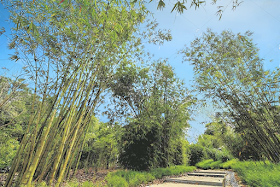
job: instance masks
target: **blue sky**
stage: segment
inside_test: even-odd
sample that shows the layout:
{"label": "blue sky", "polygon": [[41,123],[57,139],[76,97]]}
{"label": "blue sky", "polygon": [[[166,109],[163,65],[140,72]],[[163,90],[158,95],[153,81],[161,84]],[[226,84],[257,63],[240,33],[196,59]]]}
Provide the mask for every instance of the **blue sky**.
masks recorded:
{"label": "blue sky", "polygon": [[[260,57],[265,59],[264,64],[265,69],[272,69],[280,66],[280,0],[244,0],[242,4],[233,11],[232,10],[232,0],[218,0],[216,5],[209,4],[212,1],[206,0],[207,4],[202,8],[196,10],[187,6],[187,10],[181,15],[175,12],[170,13],[173,7],[172,0],[167,2],[164,11],[156,10],[157,2],[155,1],[148,5],[149,10],[154,11],[154,16],[157,20],[160,28],[170,29],[173,39],[171,42],[166,43],[162,46],[157,46],[147,45],[147,49],[158,58],[169,58],[169,63],[174,67],[175,71],[179,77],[185,80],[186,84],[190,86],[193,75],[192,67],[186,62],[182,63],[182,56],[177,55],[177,51],[184,47],[184,45],[189,46],[191,41],[198,37],[210,27],[212,31],[220,33],[221,31],[229,29],[235,33],[244,33],[249,30],[254,33],[252,37],[254,42],[260,50],[259,53]],[[206,122],[211,119],[207,117],[214,114],[214,110],[210,107],[202,109],[194,116],[195,120],[190,122],[191,126],[189,133],[189,141],[194,141],[198,135],[204,132],[204,125],[200,122]],[[221,20],[216,16],[217,6],[221,5],[223,5],[225,10]],[[270,62],[271,58],[274,61]]]}
{"label": "blue sky", "polygon": [[[260,50],[259,56],[265,59],[264,67],[267,69],[272,69],[280,66],[280,0],[244,0],[242,4],[234,11],[232,11],[232,0],[218,0],[216,5],[211,5],[209,0],[206,0],[206,5],[196,10],[187,6],[188,9],[181,15],[177,13],[170,13],[172,6],[172,0],[166,2],[166,8],[162,11],[156,10],[157,5],[157,1],[155,0],[148,5],[148,9],[154,12],[154,16],[157,20],[161,29],[170,29],[173,37],[173,41],[165,43],[163,46],[146,45],[146,49],[155,55],[156,58],[169,58],[169,63],[174,67],[175,71],[180,78],[185,80],[187,85],[191,85],[191,81],[193,77],[192,67],[186,62],[182,63],[182,57],[177,55],[177,51],[181,49],[185,45],[189,45],[191,41],[198,37],[209,28],[216,32],[220,32],[224,30],[229,29],[236,33],[243,33],[249,30],[254,32],[253,39]],[[8,50],[6,37],[2,35],[0,38],[0,75],[6,75],[10,76],[19,74],[22,66],[20,62],[16,63],[8,60],[9,56],[12,52]],[[194,141],[196,137],[204,131],[204,127],[201,122],[210,120],[207,116],[213,114],[214,111],[210,108],[204,109],[195,116],[195,121],[190,122],[192,127],[189,133],[189,140]],[[0,27],[10,25],[4,21],[8,19],[8,14],[4,9],[0,3]],[[225,10],[221,21],[215,14],[219,5],[223,5]],[[274,61],[269,62],[270,58]]]}

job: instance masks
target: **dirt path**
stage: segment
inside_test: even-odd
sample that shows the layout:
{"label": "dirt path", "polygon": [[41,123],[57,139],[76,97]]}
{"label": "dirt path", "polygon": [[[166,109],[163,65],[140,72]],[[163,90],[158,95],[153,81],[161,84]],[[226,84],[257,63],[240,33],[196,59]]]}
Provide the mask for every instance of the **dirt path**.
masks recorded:
{"label": "dirt path", "polygon": [[196,171],[191,173],[187,173],[185,176],[177,177],[170,178],[165,180],[166,181],[162,184],[158,184],[147,186],[148,187],[239,187],[239,186],[234,177],[234,172],[229,171],[215,170],[198,170]]}

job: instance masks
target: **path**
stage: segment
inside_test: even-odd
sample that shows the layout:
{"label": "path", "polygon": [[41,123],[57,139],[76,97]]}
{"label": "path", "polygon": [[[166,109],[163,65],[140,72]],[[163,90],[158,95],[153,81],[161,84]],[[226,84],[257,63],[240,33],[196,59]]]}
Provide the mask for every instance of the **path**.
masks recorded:
{"label": "path", "polygon": [[234,173],[230,171],[212,170],[195,170],[197,171],[191,173],[187,173],[186,175],[179,177],[167,178],[163,184],[152,185],[146,187],[224,187],[228,186],[237,187],[239,186],[234,177]]}

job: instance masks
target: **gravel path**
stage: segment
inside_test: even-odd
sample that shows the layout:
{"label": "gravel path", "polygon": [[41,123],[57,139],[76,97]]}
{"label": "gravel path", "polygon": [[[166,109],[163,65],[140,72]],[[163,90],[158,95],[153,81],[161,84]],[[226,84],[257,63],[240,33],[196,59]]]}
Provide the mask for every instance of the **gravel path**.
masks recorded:
{"label": "gravel path", "polygon": [[238,182],[235,177],[235,173],[232,171],[226,171],[227,174],[225,178],[225,182],[226,186],[233,187],[241,187],[238,183]]}

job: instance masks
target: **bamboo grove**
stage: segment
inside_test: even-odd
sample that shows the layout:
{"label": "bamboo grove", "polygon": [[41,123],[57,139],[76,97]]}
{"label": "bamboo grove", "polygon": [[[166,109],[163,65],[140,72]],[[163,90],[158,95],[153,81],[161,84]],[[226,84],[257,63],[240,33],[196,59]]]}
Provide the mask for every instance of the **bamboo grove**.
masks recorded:
{"label": "bamboo grove", "polygon": [[143,21],[145,14],[141,3],[135,4],[124,1],[112,1],[108,3],[104,1],[70,1],[60,2],[42,0],[37,1],[13,1],[5,2],[11,14],[11,20],[15,26],[12,40],[9,47],[17,51],[12,59],[25,61],[26,65],[25,70],[30,79],[34,81],[34,101],[38,95],[41,99],[39,106],[35,107],[33,102],[31,115],[29,123],[8,176],[5,186],[10,187],[17,171],[15,186],[24,185],[31,186],[33,180],[40,182],[47,179],[48,183],[59,186],[63,179],[68,176],[72,165],[78,166],[80,153],[84,143],[84,135],[88,128],[88,124],[91,119],[105,89],[117,66],[122,63],[128,55],[127,48],[138,47],[132,40],[132,35],[139,23]]}
{"label": "bamboo grove", "polygon": [[[143,41],[158,44],[171,40],[171,35],[162,31],[155,32],[157,23],[147,20],[149,14],[142,1],[114,0],[110,1],[100,0],[63,0],[59,1],[37,0],[0,0],[10,12],[10,20],[13,27],[9,45],[15,52],[11,59],[15,61],[21,61],[24,65],[25,78],[32,82],[28,89],[21,79],[15,81],[13,89],[21,91],[27,96],[21,104],[32,103],[25,108],[30,117],[24,127],[24,136],[20,138],[19,144],[4,187],[17,186],[28,186],[45,181],[52,186],[60,187],[64,180],[74,176],[81,163],[88,164],[99,160],[99,164],[108,168],[110,164],[118,161],[123,168],[137,170],[147,170],[154,168],[187,163],[187,151],[186,130],[189,126],[188,122],[191,113],[190,108],[197,102],[185,86],[184,82],[177,78],[173,69],[166,60],[161,59],[153,63],[143,48]],[[250,37],[253,33],[247,32],[243,35],[225,31],[219,35],[209,30],[202,37],[194,40],[189,48],[185,48],[180,52],[184,57],[183,61],[190,61],[194,68],[196,82],[194,91],[202,93],[225,112],[221,118],[223,122],[233,128],[244,140],[258,154],[259,158],[267,159],[275,163],[279,163],[280,147],[279,82],[280,68],[273,71],[264,71],[263,60],[259,58],[257,48]],[[98,106],[102,105],[106,94],[110,95],[110,103],[106,113],[111,120],[125,118],[123,124],[114,126],[109,122],[94,126]],[[1,100],[0,107],[4,106],[13,96],[13,92],[6,91]],[[1,77],[1,85],[8,90],[10,80]],[[94,137],[102,136],[107,141],[96,142]],[[142,28],[143,22],[148,23],[146,28]],[[93,150],[92,146],[104,143]],[[81,159],[84,150],[85,160]],[[95,128],[101,130],[94,134]],[[103,154],[94,154],[103,150]]]}
{"label": "bamboo grove", "polygon": [[279,109],[279,77],[280,73],[279,69],[272,71],[265,71],[263,65],[263,59],[259,58],[257,48],[250,37],[252,33],[247,31],[244,35],[238,34],[234,34],[230,31],[224,31],[220,34],[216,34],[209,29],[201,38],[197,38],[191,43],[191,47],[181,51],[185,56],[184,61],[190,61],[194,67],[196,82],[196,89],[201,93],[205,93],[206,98],[210,98],[218,106],[223,110],[228,118],[226,123],[234,127],[235,131],[240,134],[247,144],[251,145],[256,153],[258,153],[263,157],[275,163],[280,162],[280,145],[279,126],[280,122]]}
{"label": "bamboo grove", "polygon": [[166,60],[161,59],[153,63],[149,68],[123,67],[118,72],[112,87],[113,94],[115,95],[114,99],[116,104],[110,105],[123,110],[115,109],[111,111],[120,111],[120,117],[126,116],[132,113],[127,119],[123,134],[120,141],[122,146],[119,156],[119,163],[125,168],[135,170],[147,170],[159,167],[167,167],[174,164],[178,165],[186,163],[185,154],[185,140],[186,130],[189,126],[188,120],[190,119],[190,106],[195,102],[194,98],[190,95],[189,90],[185,87],[185,83],[177,77],[172,67],[168,65]]}

